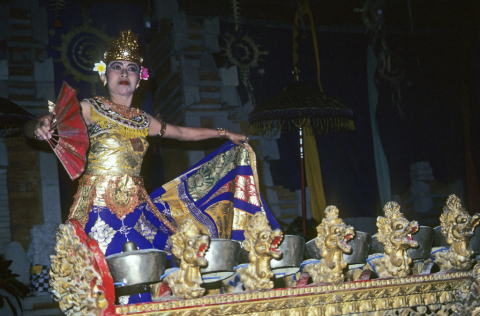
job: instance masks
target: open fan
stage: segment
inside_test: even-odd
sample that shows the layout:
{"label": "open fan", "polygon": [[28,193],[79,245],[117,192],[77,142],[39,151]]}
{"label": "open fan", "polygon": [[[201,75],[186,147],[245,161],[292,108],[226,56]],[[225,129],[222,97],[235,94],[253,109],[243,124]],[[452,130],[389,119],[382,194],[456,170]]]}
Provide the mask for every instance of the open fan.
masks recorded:
{"label": "open fan", "polygon": [[74,90],[64,81],[56,103],[49,102],[49,111],[53,116],[51,128],[58,131],[53,135],[57,137],[49,139],[48,142],[66,170],[72,180],[80,176],[84,171],[86,163],[86,152],[89,144],[87,130],[81,115],[81,109]]}

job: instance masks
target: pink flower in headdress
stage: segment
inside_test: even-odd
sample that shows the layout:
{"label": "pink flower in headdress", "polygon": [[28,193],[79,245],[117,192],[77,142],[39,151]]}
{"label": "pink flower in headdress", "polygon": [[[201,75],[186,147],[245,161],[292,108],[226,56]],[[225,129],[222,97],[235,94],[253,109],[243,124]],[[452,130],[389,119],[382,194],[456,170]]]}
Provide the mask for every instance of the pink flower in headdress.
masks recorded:
{"label": "pink flower in headdress", "polygon": [[148,80],[149,76],[148,69],[142,66],[141,65],[140,79],[144,80]]}

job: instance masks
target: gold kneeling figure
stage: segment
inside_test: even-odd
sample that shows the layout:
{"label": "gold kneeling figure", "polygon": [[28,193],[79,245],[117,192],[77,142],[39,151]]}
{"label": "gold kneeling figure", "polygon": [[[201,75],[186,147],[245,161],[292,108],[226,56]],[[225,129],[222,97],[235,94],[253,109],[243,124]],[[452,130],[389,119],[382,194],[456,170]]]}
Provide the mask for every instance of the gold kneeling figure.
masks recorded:
{"label": "gold kneeling figure", "polygon": [[206,266],[208,262],[204,257],[206,251],[210,244],[210,237],[207,235],[202,235],[199,228],[197,227],[192,219],[186,219],[179,227],[176,233],[168,238],[166,250],[171,252],[176,257],[181,260],[180,268],[164,278],[171,289],[174,296],[181,296],[184,298],[196,298],[201,297],[206,290],[199,285],[203,283],[201,278],[200,268]]}
{"label": "gold kneeling figure", "polygon": [[262,212],[258,212],[249,219],[245,232],[245,240],[243,244],[244,249],[249,252],[249,264],[247,268],[241,268],[236,271],[241,275],[241,280],[246,290],[261,290],[272,289],[274,285],[271,279],[274,275],[270,267],[270,262],[271,258],[280,259],[282,252],[276,248],[283,239],[283,233],[278,229],[272,231],[266,217]]}
{"label": "gold kneeling figure", "polygon": [[341,284],[344,280],[343,270],[346,268],[347,264],[343,259],[343,253],[351,254],[352,250],[350,246],[346,243],[355,236],[354,228],[345,224],[342,219],[338,217],[340,211],[334,206],[328,206],[325,211],[325,217],[317,228],[318,234],[315,240],[316,246],[320,249],[322,258],[319,263],[307,265],[304,272],[309,273],[312,278],[314,283],[318,284],[327,283],[331,283],[336,285]]}
{"label": "gold kneeling figure", "polygon": [[[410,274],[411,270],[410,266],[413,260],[407,254],[407,250],[412,247],[418,247],[418,242],[412,239],[412,234],[418,232],[419,227],[417,221],[408,221],[399,210],[400,206],[395,202],[389,202],[384,206],[385,217],[379,216],[377,220],[378,233],[377,234],[378,241],[384,245],[384,253],[382,257],[371,260],[371,264],[375,265],[375,270],[378,276],[382,278],[392,277],[399,278],[405,277]],[[371,268],[368,263],[365,268]]]}
{"label": "gold kneeling figure", "polygon": [[440,268],[440,272],[451,271],[467,271],[473,266],[474,262],[473,257],[474,253],[470,248],[470,239],[474,234],[474,230],[480,221],[480,214],[476,213],[475,215],[471,216],[462,208],[460,199],[455,195],[450,195],[443,209],[443,212],[440,218],[442,234],[446,237],[446,241],[450,248],[444,251],[435,251],[440,248],[433,248],[432,251],[435,262]]}

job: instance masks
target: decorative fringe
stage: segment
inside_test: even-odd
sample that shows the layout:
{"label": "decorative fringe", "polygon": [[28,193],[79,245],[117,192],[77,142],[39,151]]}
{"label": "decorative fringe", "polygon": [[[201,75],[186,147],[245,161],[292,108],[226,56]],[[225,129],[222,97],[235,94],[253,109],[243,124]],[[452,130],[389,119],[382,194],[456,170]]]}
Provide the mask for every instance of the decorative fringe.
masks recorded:
{"label": "decorative fringe", "polygon": [[99,114],[95,111],[91,111],[91,116],[94,122],[96,122],[101,128],[106,129],[112,129],[118,132],[128,138],[146,137],[148,134],[148,128],[143,129],[139,129],[122,125],[110,119]]}
{"label": "decorative fringe", "polygon": [[348,132],[355,131],[355,125],[353,119],[339,117],[341,118],[301,118],[293,120],[291,119],[281,119],[264,121],[251,123],[250,128],[250,133],[254,135],[266,135],[271,136],[276,134],[279,132],[286,132],[284,131],[292,132],[298,129],[299,126],[305,126],[310,123],[314,129],[320,134],[344,131]]}

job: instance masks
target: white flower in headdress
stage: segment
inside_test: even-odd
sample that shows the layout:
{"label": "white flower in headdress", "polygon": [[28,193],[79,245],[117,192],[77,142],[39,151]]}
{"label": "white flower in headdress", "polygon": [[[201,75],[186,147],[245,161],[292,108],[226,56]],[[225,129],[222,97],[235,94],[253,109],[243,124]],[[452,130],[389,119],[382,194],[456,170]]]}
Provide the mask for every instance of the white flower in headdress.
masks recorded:
{"label": "white flower in headdress", "polygon": [[99,75],[104,74],[105,74],[106,68],[106,64],[102,61],[101,61],[98,63],[93,64],[96,66],[93,69],[93,71],[98,71]]}

